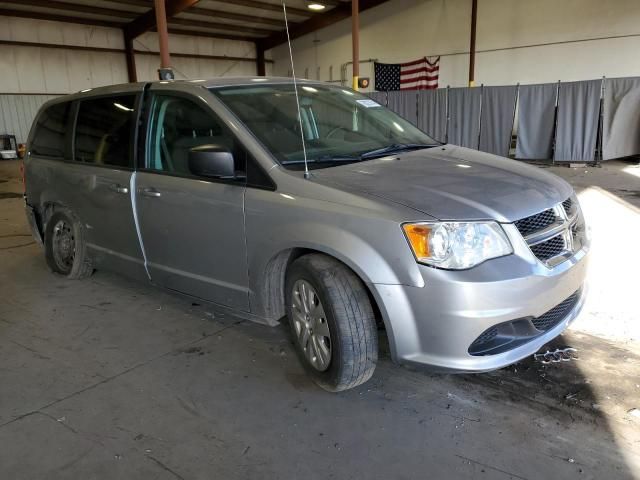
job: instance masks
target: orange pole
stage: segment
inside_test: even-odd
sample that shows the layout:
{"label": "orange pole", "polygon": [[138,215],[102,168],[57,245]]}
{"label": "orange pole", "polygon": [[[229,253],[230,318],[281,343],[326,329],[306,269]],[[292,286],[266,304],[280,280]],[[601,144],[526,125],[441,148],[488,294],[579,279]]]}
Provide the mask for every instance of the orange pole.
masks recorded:
{"label": "orange pole", "polygon": [[475,80],[475,65],[476,43],[476,36],[477,14],[477,0],[472,0],[471,32],[470,33],[470,46],[469,69],[469,87],[473,87]]}
{"label": "orange pole", "polygon": [[359,0],[352,0],[352,56],[353,84],[352,86],[354,90],[358,90],[359,68]]}
{"label": "orange pole", "polygon": [[154,0],[157,31],[158,35],[161,65],[159,66],[163,69],[170,68],[170,58],[168,38],[168,33],[166,12],[164,0]]}

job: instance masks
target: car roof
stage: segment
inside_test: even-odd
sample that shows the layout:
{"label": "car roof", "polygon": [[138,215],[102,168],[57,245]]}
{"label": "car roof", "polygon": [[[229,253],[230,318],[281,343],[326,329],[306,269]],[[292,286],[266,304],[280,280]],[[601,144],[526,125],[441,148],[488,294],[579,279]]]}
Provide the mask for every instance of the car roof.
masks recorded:
{"label": "car roof", "polygon": [[[75,97],[94,96],[125,93],[141,91],[146,85],[178,83],[187,84],[195,84],[207,88],[216,88],[230,86],[265,84],[293,84],[293,79],[290,77],[270,77],[248,76],[240,77],[221,77],[210,79],[178,80],[128,83],[92,88],[81,91],[70,95]],[[317,81],[306,79],[296,79],[299,84],[321,84],[326,82]],[[71,96],[66,96],[65,100],[69,100]]]}
{"label": "car roof", "polygon": [[[67,102],[89,97],[96,97],[141,92],[147,85],[176,83],[179,84],[192,84],[206,88],[218,88],[232,86],[276,84],[293,84],[293,78],[286,77],[235,76],[231,77],[221,77],[210,79],[180,80],[126,83],[86,89],[78,92],[66,95],[60,96],[50,100],[43,105],[42,109],[58,103]],[[297,83],[309,85],[311,84],[333,86],[328,82],[324,82],[306,79],[296,79]]]}

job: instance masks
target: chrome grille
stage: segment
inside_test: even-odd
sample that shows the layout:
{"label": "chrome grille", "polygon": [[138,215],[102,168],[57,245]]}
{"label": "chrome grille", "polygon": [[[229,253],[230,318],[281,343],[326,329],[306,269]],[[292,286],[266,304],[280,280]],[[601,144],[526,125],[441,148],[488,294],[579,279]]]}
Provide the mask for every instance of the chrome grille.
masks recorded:
{"label": "chrome grille", "polygon": [[558,235],[544,242],[539,243],[530,247],[535,256],[544,262],[550,259],[559,255],[564,251],[565,247],[565,242],[562,235]]}
{"label": "chrome grille", "polygon": [[522,219],[515,222],[516,226],[522,235],[526,236],[532,233],[543,229],[554,223],[556,220],[556,215],[553,209],[549,209],[539,213]]}
{"label": "chrome grille", "polygon": [[579,297],[579,291],[573,294],[562,302],[541,316],[533,319],[532,322],[536,329],[544,332],[554,327],[565,318],[573,308],[577,302]]}
{"label": "chrome grille", "polygon": [[560,263],[568,258],[583,245],[584,223],[576,203],[571,197],[551,208],[534,215],[528,216],[513,223],[522,235],[535,256],[548,267],[552,267]]}

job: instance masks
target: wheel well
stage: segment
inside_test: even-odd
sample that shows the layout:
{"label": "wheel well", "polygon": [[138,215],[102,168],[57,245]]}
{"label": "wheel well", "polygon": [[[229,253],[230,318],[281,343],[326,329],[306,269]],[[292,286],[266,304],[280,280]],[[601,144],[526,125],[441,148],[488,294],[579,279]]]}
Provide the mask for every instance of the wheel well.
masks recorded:
{"label": "wheel well", "polygon": [[352,269],[342,261],[321,251],[307,248],[292,248],[279,253],[269,261],[265,270],[263,286],[263,297],[265,300],[265,308],[268,318],[280,319],[286,315],[285,306],[285,283],[287,271],[292,262],[304,255],[315,253],[326,255],[336,260],[349,269],[360,279],[365,287],[367,294],[375,315],[376,321],[379,327],[385,328],[381,312],[369,285]]}
{"label": "wheel well", "polygon": [[58,203],[52,202],[47,202],[42,206],[40,214],[42,223],[41,228],[44,230],[48,221],[55,212],[62,209],[62,210],[67,208],[63,205]]}

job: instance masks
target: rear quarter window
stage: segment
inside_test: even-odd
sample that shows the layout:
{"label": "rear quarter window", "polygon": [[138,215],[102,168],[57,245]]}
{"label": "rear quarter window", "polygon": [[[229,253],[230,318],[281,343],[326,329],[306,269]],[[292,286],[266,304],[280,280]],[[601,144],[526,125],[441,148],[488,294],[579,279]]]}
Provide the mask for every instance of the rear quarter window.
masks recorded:
{"label": "rear quarter window", "polygon": [[30,149],[32,154],[34,155],[56,159],[63,159],[65,155],[65,138],[71,107],[71,102],[65,102],[52,105],[42,112],[37,121],[31,143]]}
{"label": "rear quarter window", "polygon": [[88,99],[80,102],[76,124],[74,147],[74,159],[79,162],[119,167],[133,168],[132,151],[133,133],[136,117],[136,95],[119,95],[119,96]]}

